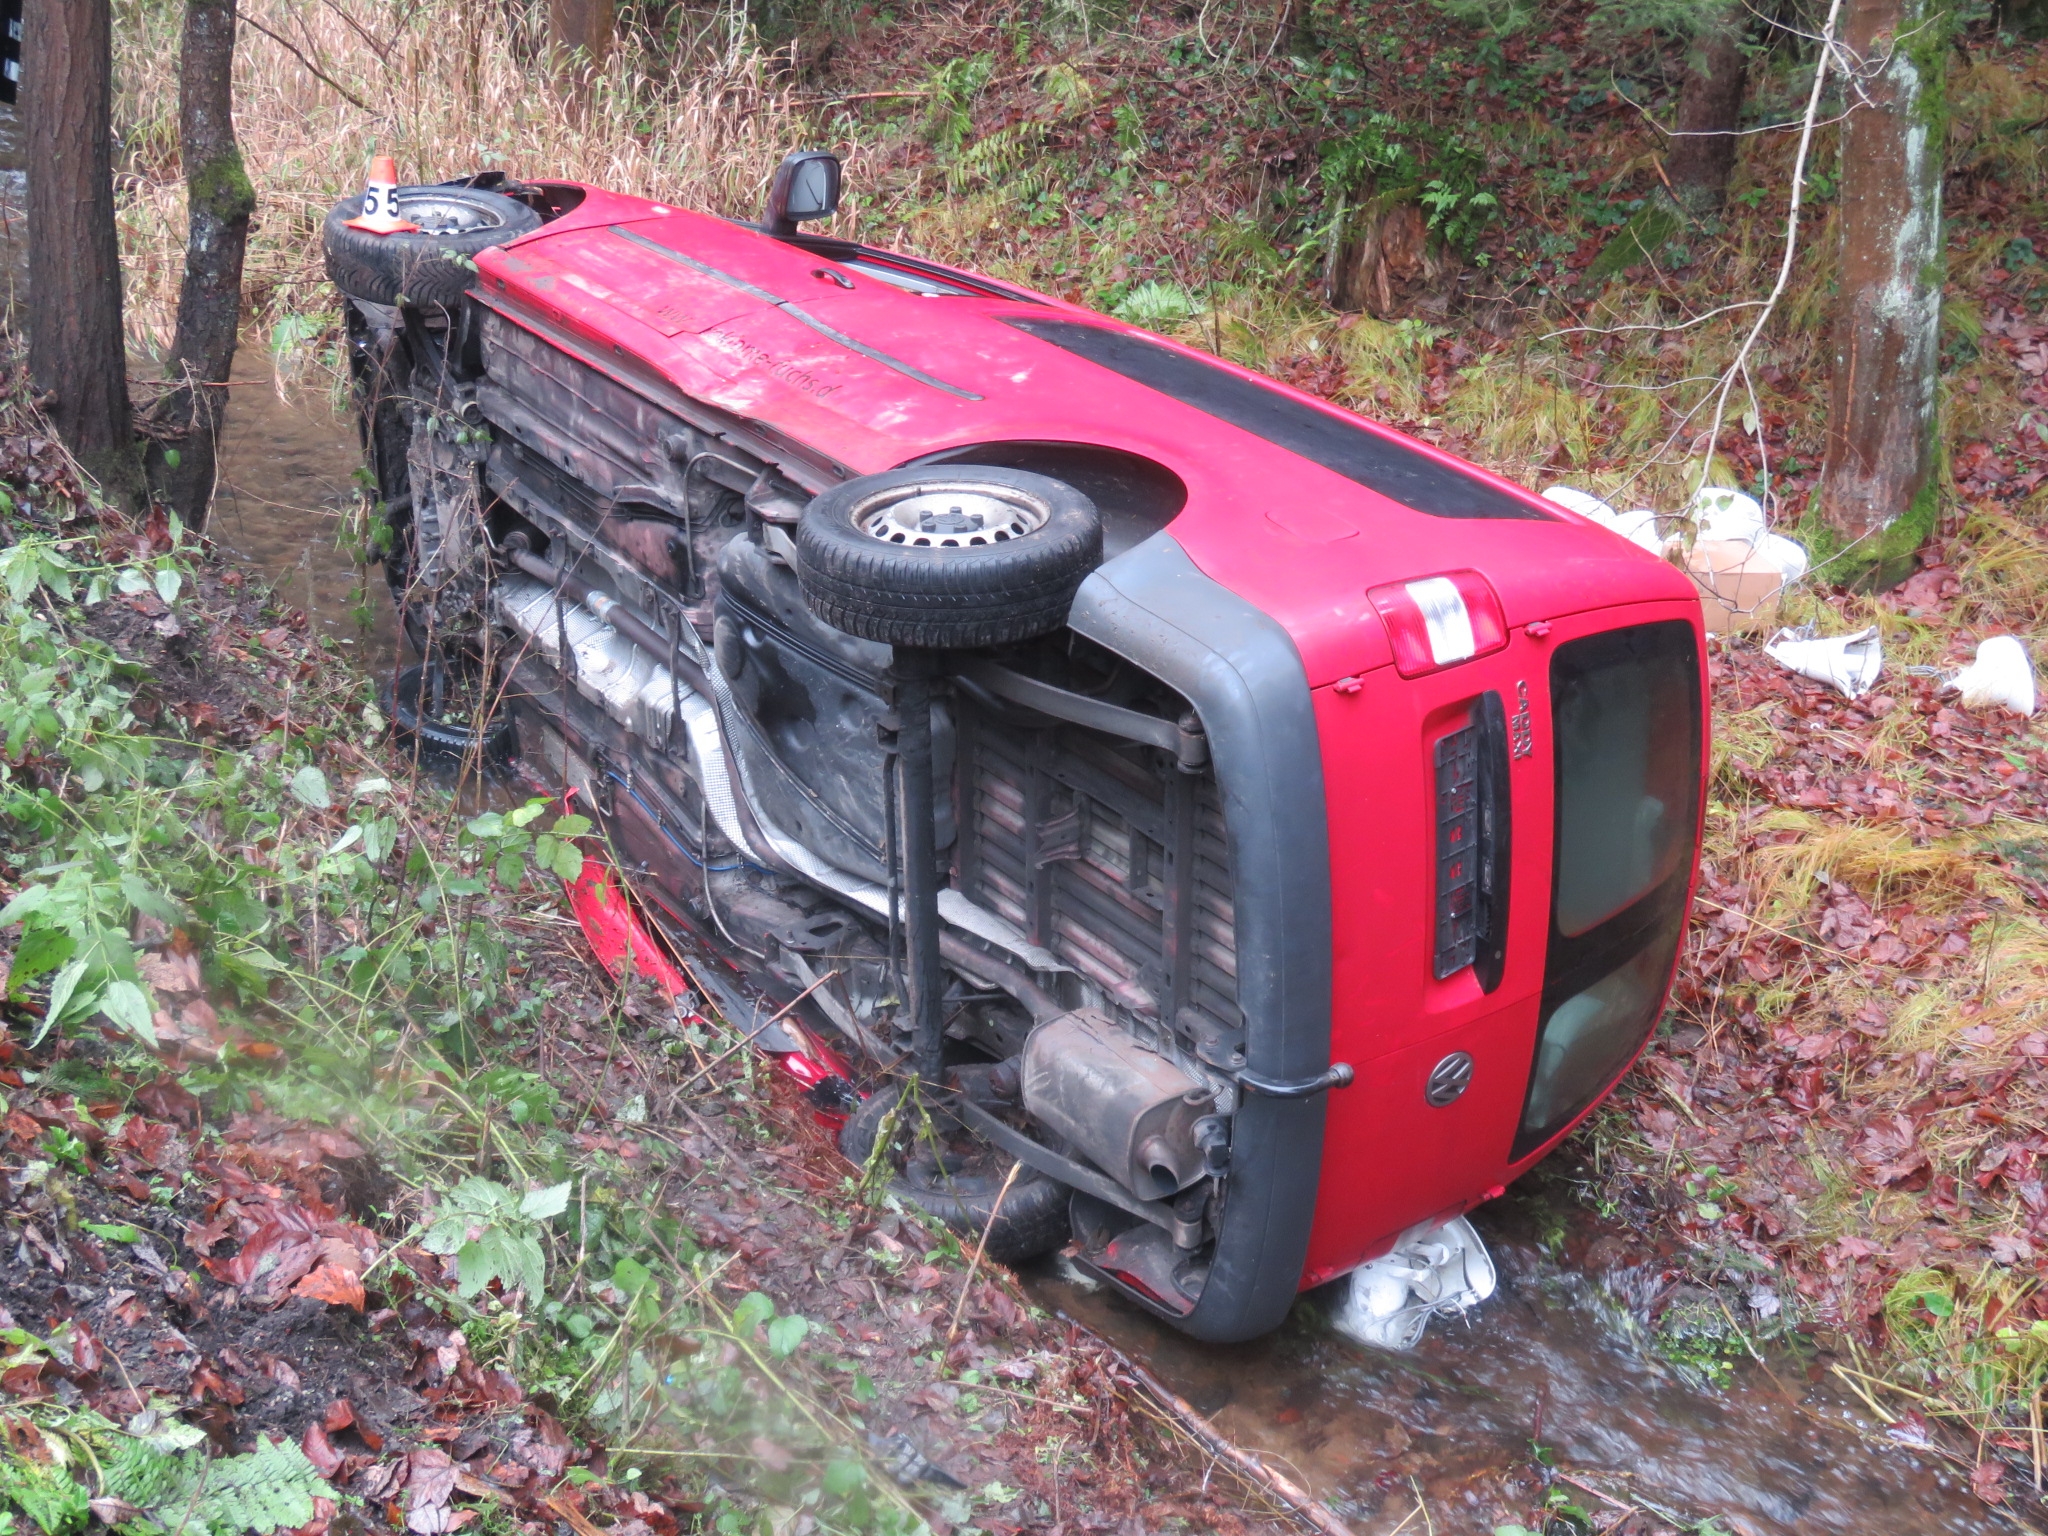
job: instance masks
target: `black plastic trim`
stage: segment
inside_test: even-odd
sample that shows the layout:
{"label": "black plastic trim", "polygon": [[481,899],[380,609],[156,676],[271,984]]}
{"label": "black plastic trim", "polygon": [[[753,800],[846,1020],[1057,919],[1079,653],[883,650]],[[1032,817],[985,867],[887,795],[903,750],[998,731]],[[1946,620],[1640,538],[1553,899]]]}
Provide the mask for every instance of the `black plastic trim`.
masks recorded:
{"label": "black plastic trim", "polygon": [[[1074,630],[1166,682],[1193,703],[1207,733],[1234,859],[1239,1003],[1246,1021],[1246,1069],[1273,1082],[1318,1078],[1330,1068],[1332,927],[1327,824],[1320,744],[1309,685],[1298,651],[1281,624],[1200,571],[1171,536],[1159,532],[1091,574],[1079,589],[1068,621]],[[1326,1099],[1288,1100],[1248,1094],[1238,1109],[1232,1131],[1232,1164],[1210,1271],[1199,1302],[1176,1326],[1202,1340],[1225,1342],[1258,1337],[1281,1323],[1299,1290],[1320,1181]]]}
{"label": "black plastic trim", "polygon": [[1472,719],[1478,728],[1479,816],[1480,857],[1478,875],[1481,913],[1473,973],[1486,994],[1500,987],[1505,969],[1513,848],[1509,734],[1504,700],[1497,691],[1487,691],[1476,703]]}
{"label": "black plastic trim", "polygon": [[1415,511],[1433,516],[1457,519],[1553,520],[1536,501],[1485,481],[1475,473],[1442,462],[1387,429],[1378,429],[1351,413],[1318,406],[1271,385],[1241,375],[1200,354],[1185,351],[1137,333],[1068,319],[1005,315],[1006,324],[1312,462]]}

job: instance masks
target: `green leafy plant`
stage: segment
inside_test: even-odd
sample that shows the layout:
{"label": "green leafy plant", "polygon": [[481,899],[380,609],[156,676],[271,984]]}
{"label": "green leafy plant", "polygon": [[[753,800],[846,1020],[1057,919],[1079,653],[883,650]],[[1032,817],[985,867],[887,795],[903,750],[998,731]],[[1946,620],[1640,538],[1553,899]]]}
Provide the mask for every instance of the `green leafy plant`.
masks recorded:
{"label": "green leafy plant", "polygon": [[206,1532],[213,1536],[259,1536],[304,1525],[315,1517],[315,1497],[334,1498],[334,1491],[295,1442],[261,1440],[253,1453],[209,1460],[195,1448],[173,1451],[143,1438],[128,1439],[104,1465],[105,1495],[134,1506],[164,1531]]}
{"label": "green leafy plant", "polygon": [[518,1288],[532,1301],[544,1296],[546,1260],[541,1238],[546,1224],[567,1209],[571,1186],[566,1182],[521,1194],[485,1177],[469,1177],[442,1197],[436,1219],[421,1239],[428,1252],[457,1257],[459,1296],[468,1300],[496,1280],[508,1291]]}

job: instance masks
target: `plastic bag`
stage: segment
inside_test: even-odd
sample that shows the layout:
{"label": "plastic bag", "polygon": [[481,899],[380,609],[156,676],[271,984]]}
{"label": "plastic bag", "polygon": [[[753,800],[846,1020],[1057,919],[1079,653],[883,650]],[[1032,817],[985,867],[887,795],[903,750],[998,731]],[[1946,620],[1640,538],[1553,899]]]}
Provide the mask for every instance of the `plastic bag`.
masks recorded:
{"label": "plastic bag", "polygon": [[1457,1217],[1441,1224],[1422,1224],[1403,1233],[1390,1252],[1361,1266],[1348,1277],[1345,1295],[1331,1319],[1336,1330],[1373,1347],[1401,1351],[1415,1347],[1432,1317],[1460,1315],[1492,1296],[1498,1283],[1495,1267],[1476,1231],[1464,1217]]}
{"label": "plastic bag", "polygon": [[1656,511],[1643,507],[1620,513],[1602,500],[1574,487],[1559,485],[1547,488],[1541,493],[1544,498],[1604,527],[1653,554],[1662,555],[1666,541],[1658,531]]}
{"label": "plastic bag", "polygon": [[2000,707],[2023,716],[2033,716],[2037,707],[2037,691],[2034,667],[2024,642],[2012,635],[1990,637],[1979,644],[1974,661],[1952,677],[1946,686],[1960,693],[1965,708]]}

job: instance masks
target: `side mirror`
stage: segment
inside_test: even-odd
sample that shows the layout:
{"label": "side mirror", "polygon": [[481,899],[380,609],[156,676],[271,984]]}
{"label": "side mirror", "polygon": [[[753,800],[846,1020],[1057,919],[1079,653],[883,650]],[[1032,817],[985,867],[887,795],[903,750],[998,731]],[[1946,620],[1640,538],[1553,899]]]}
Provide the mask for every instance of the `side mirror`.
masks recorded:
{"label": "side mirror", "polygon": [[794,151],[786,155],[777,168],[769,189],[760,228],[773,236],[784,237],[796,234],[799,222],[830,218],[838,209],[841,181],[841,165],[836,155],[821,151]]}

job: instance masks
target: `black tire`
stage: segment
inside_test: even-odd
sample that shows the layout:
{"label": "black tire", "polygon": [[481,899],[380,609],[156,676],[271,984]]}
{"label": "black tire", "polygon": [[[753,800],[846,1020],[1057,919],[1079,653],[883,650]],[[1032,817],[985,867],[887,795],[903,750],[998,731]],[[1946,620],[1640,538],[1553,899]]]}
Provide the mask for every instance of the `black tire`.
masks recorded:
{"label": "black tire", "polygon": [[[822,620],[847,633],[888,644],[935,649],[961,649],[1006,644],[1053,632],[1064,625],[1077,588],[1102,557],[1101,520],[1090,498],[1059,480],[1025,471],[974,465],[946,465],[903,469],[857,478],[823,492],[808,505],[796,529],[797,571],[806,602]],[[891,524],[889,518],[928,496],[941,508],[924,510],[920,527]],[[943,510],[948,493],[974,498],[992,512]],[[888,528],[897,543],[871,530]]]}
{"label": "black tire", "polygon": [[382,235],[347,227],[363,206],[361,195],[338,202],[326,217],[323,234],[326,269],[331,280],[346,294],[374,303],[392,305],[403,299],[412,305],[454,307],[475,278],[474,255],[540,228],[542,217],[526,205],[498,194],[465,187],[420,186],[398,188],[395,197],[399,214],[425,226],[420,232]]}
{"label": "black tire", "polygon": [[[963,1158],[947,1154],[951,1167],[942,1166],[940,1155],[905,1127],[899,1127],[892,1141],[909,1149],[903,1165],[890,1182],[891,1192],[921,1208],[959,1233],[964,1244],[978,1243],[987,1230],[986,1257],[1002,1264],[1019,1264],[1064,1245],[1069,1234],[1070,1190],[1035,1170],[1021,1167],[1006,1196],[1001,1193],[1012,1160],[981,1145],[976,1153]],[[846,1121],[838,1138],[843,1155],[863,1168],[872,1156],[883,1125],[900,1100],[902,1088],[891,1083],[869,1095]],[[988,1220],[1001,1194],[1001,1207],[992,1226]]]}
{"label": "black tire", "polygon": [[383,703],[399,739],[417,744],[423,755],[450,760],[507,758],[511,755],[516,733],[515,722],[504,714],[473,725],[452,724],[439,717],[448,678],[445,668],[428,662],[403,669],[385,688]]}

